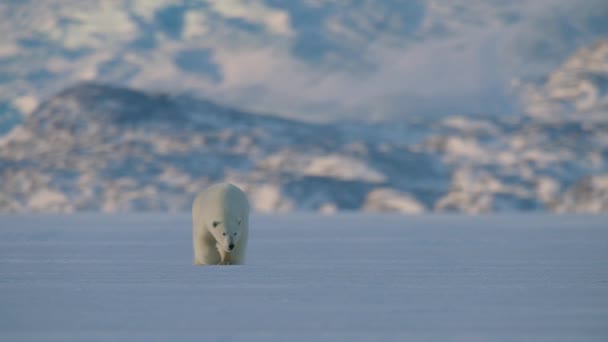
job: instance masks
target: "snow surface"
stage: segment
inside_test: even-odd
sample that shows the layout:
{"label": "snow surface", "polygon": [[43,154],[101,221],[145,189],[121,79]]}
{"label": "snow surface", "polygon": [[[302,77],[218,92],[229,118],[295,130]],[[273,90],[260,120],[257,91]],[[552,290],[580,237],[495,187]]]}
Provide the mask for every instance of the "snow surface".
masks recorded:
{"label": "snow surface", "polygon": [[608,231],[606,216],[503,215],[476,217],[454,216],[307,215],[257,216],[253,217],[247,266],[199,267],[192,265],[189,215],[140,215],[104,216],[95,214],[68,216],[0,216],[0,341],[42,340],[46,341],[101,340],[156,341],[241,341],[571,341],[608,341]]}

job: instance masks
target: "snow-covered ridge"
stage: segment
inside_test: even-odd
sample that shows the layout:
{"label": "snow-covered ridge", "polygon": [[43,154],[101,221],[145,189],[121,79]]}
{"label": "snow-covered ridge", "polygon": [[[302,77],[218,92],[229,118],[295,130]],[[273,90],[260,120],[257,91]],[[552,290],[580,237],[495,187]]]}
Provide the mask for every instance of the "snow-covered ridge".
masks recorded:
{"label": "snow-covered ridge", "polygon": [[[82,83],[67,89],[43,103],[21,125],[6,136],[0,146],[0,171],[2,176],[0,206],[1,211],[117,211],[150,210],[184,211],[189,209],[193,195],[210,183],[221,180],[229,180],[239,184],[251,194],[254,207],[260,211],[361,209],[382,207],[399,208],[398,197],[391,193],[389,206],[378,205],[372,190],[387,186],[403,192],[410,211],[422,211],[426,207],[415,200],[429,202],[443,191],[433,179],[446,177],[445,170],[420,173],[419,168],[430,170],[434,161],[431,156],[394,144],[385,146],[372,141],[360,141],[353,135],[337,126],[309,124],[273,117],[242,112],[186,96],[174,97],[91,83]],[[407,196],[408,192],[421,192],[424,196]],[[413,165],[415,172],[408,176]]]}
{"label": "snow-covered ridge", "polygon": [[546,121],[581,120],[588,121],[590,125],[595,120],[604,121],[608,107],[608,40],[603,39],[596,42],[590,46],[581,49],[568,58],[561,66],[549,74],[544,82],[534,83],[523,83],[519,85],[523,101],[529,115],[537,119]]}
{"label": "snow-covered ridge", "polygon": [[[604,85],[608,56],[605,42],[599,42],[571,57],[543,83],[519,83],[527,114],[504,116],[459,116],[394,123],[313,124],[237,110],[192,97],[157,94],[93,83],[78,84],[45,101],[19,126],[0,139],[0,212],[42,211],[61,212],[86,211],[188,211],[195,193],[212,182],[226,180],[237,183],[250,194],[254,208],[265,212],[302,210],[329,213],[339,210],[386,211],[417,213],[428,211],[453,211],[471,213],[501,211],[604,212],[608,210],[608,115]],[[571,89],[588,89],[584,101]],[[543,105],[547,114],[537,114]]]}

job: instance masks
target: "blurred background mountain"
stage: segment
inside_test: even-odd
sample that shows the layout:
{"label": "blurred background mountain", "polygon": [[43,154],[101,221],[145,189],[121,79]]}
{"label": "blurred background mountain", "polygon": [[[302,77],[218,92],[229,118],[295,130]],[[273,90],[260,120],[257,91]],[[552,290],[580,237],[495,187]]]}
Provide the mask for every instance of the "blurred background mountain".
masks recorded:
{"label": "blurred background mountain", "polygon": [[329,213],[339,210],[392,211],[415,214],[426,211],[453,211],[471,213],[499,211],[608,212],[608,2],[599,0],[479,1],[464,0],[276,1],[177,1],[78,0],[8,1],[0,4],[0,212],[147,211],[188,211],[194,193],[213,181],[230,180],[248,190],[257,211],[311,210]]}

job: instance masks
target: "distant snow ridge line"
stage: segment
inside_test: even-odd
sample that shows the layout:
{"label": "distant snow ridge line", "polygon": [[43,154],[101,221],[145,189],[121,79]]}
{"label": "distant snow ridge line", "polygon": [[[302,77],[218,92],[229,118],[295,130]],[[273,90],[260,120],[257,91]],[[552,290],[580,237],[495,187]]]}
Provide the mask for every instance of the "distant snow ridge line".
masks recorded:
{"label": "distant snow ridge line", "polygon": [[189,210],[194,194],[210,184],[222,180],[234,182],[248,192],[255,210],[262,212],[310,211],[329,213],[341,210],[416,214],[427,211],[453,211],[473,214],[500,211],[608,212],[608,115],[585,116],[575,112],[558,120],[547,120],[525,115],[502,117],[450,117],[442,119],[393,124],[310,124],[236,110],[199,99],[148,93],[93,83],[82,83],[67,89],[40,105],[22,124],[0,139],[0,212],[153,211],[183,212]]}

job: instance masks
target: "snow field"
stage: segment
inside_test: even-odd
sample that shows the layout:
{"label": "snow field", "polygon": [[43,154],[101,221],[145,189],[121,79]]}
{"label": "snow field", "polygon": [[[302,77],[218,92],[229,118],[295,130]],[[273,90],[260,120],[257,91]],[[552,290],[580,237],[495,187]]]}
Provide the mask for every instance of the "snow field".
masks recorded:
{"label": "snow field", "polygon": [[287,341],[405,341],[605,341],[608,337],[608,234],[605,216],[498,215],[477,217],[455,216],[402,216],[347,214],[324,216],[296,214],[252,217],[247,266],[199,267],[192,265],[190,215],[142,215],[106,216],[93,214],[66,216],[0,216],[0,341],[95,341],[118,340],[141,341]]}

